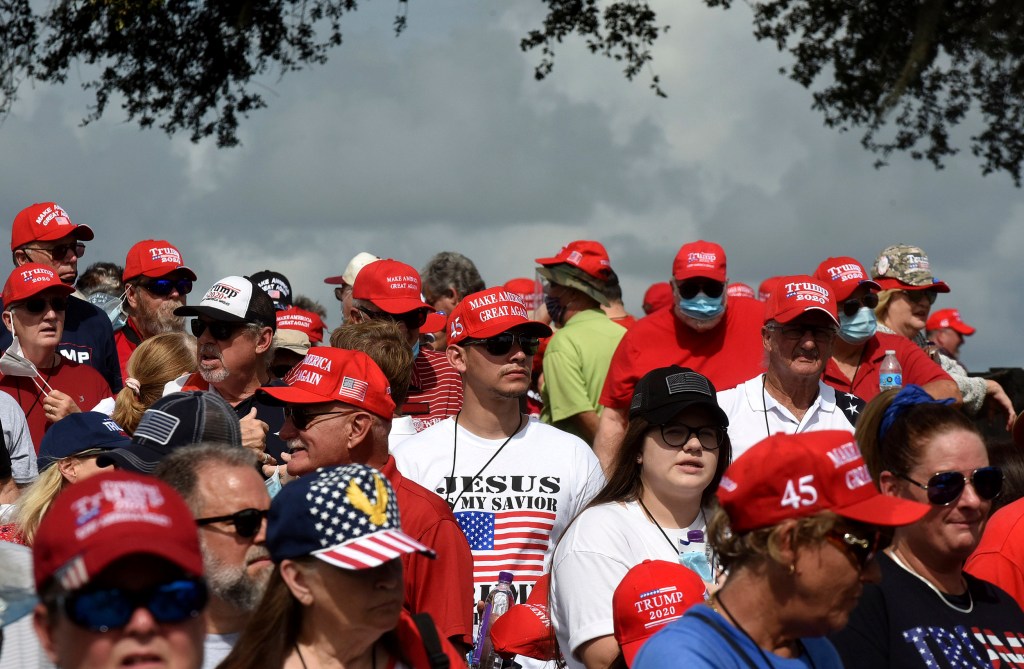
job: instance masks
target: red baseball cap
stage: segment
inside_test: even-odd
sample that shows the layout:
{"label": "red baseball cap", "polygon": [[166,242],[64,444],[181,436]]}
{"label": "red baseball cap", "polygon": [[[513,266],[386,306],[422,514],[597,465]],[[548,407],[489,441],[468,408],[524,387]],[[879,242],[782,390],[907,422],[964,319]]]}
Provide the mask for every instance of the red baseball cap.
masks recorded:
{"label": "red baseball cap", "polygon": [[869,278],[864,266],[852,257],[831,257],[820,263],[813,276],[831,289],[837,302],[843,302],[862,285],[866,285],[872,290],[881,290],[881,285]]}
{"label": "red baseball cap", "polygon": [[601,281],[607,280],[611,275],[611,268],[609,256],[605,248],[599,241],[577,240],[565,245],[555,257],[534,259],[538,264],[546,267],[559,264],[568,264],[578,268],[590,276]]}
{"label": "red baseball cap", "polygon": [[765,278],[760,284],[758,290],[758,299],[762,301],[766,301],[772,292],[779,278],[781,278],[777,276]]}
{"label": "red baseball cap", "polygon": [[438,332],[444,330],[447,324],[447,315],[445,312],[438,311],[428,314],[423,326],[419,329],[423,332]]}
{"label": "red baseball cap", "polygon": [[966,323],[962,320],[958,310],[948,308],[939,310],[932,314],[928,319],[926,325],[927,331],[949,328],[965,336],[973,335],[977,330]]}
{"label": "red baseball cap", "polygon": [[453,310],[448,320],[448,344],[458,344],[468,338],[483,339],[498,335],[514,328],[518,328],[525,332],[541,338],[551,336],[552,332],[550,327],[538,321],[530,320],[526,307],[518,294],[501,287],[497,287],[471,294],[463,298]]}
{"label": "red baseball cap", "polygon": [[645,293],[643,297],[643,308],[646,314],[649,314],[672,305],[673,301],[672,286],[667,282],[658,282],[650,286]]}
{"label": "red baseball cap", "polygon": [[362,408],[382,418],[390,420],[394,413],[395,404],[391,397],[391,388],[385,375],[371,358],[363,352],[329,347],[318,347],[309,351],[284,379],[285,386],[268,386],[261,388],[258,392],[280,404],[311,404],[337,401]]}
{"label": "red baseball cap", "polygon": [[508,658],[518,655],[541,660],[558,660],[561,656],[550,618],[548,601],[550,574],[545,574],[534,583],[530,594],[524,603],[515,605],[497,619],[491,629],[492,644],[496,652]]}
{"label": "red baseball cap", "polygon": [[65,590],[75,590],[85,585],[115,561],[130,555],[143,554],[164,558],[188,573],[197,576],[203,575],[203,565],[194,517],[181,496],[167,484],[155,478],[122,471],[105,471],[69,487],[58,495],[39,526],[32,546],[36,586],[39,591],[54,577]]}
{"label": "red baseball cap", "polygon": [[173,272],[180,271],[192,281],[196,281],[197,277],[194,271],[184,265],[179,250],[166,240],[145,240],[137,243],[130,248],[127,254],[122,279],[126,281],[139,276],[157,278],[165,276]]}
{"label": "red baseball cap", "polygon": [[836,326],[839,326],[836,300],[832,291],[822,283],[809,276],[803,275],[779,277],[765,304],[764,323],[773,320],[784,324],[790,322],[806,313],[817,311],[827,314]]}
{"label": "red baseball cap", "polygon": [[523,277],[511,279],[505,283],[503,287],[510,291],[519,295],[522,299],[524,305],[528,310],[532,311],[536,309],[536,298],[542,292],[536,281],[533,279]]}
{"label": "red baseball cap", "polygon": [[26,300],[50,288],[57,288],[67,296],[74,292],[74,287],[62,283],[55,270],[48,266],[37,263],[27,263],[12,270],[3,288],[2,297],[4,305],[9,305]]}
{"label": "red baseball cap", "polygon": [[[696,604],[703,603],[707,597],[706,587],[699,575],[678,563],[661,560],[645,560],[630,569],[615,590],[613,596],[614,636],[621,648],[627,665],[632,665],[634,658],[646,640],[669,623],[679,619],[687,609]],[[655,620],[653,612],[660,614]]]}
{"label": "red baseball cap", "polygon": [[385,312],[393,314],[402,314],[420,309],[435,310],[421,299],[421,282],[419,273],[411,266],[392,259],[385,259],[372,262],[363,267],[356,276],[352,294],[354,299],[367,300]]}
{"label": "red baseball cap", "polygon": [[312,344],[319,344],[323,339],[323,332],[325,325],[318,314],[294,306],[287,309],[276,312],[276,324],[277,330],[296,330],[305,333]]}
{"label": "red baseball cap", "polygon": [[21,210],[14,219],[12,226],[11,251],[34,241],[53,241],[70,235],[81,241],[89,241],[95,238],[90,226],[73,224],[66,211],[54,202],[35,203]]}
{"label": "red baseball cap", "polygon": [[756,298],[754,291],[749,285],[741,282],[730,282],[726,288],[726,292],[729,297],[735,297]]}
{"label": "red baseball cap", "polygon": [[731,529],[738,533],[771,526],[788,519],[807,517],[823,511],[831,511],[843,517],[871,525],[900,526],[916,522],[930,510],[929,505],[879,493],[852,434],[841,430],[826,430],[792,434],[775,434],[760,441],[745,452],[727,468],[719,486],[718,497],[720,504],[729,517]]}
{"label": "red baseball cap", "polygon": [[695,242],[684,244],[677,254],[673,264],[673,277],[678,281],[694,278],[705,278],[723,283],[727,282],[726,261],[726,256],[722,247],[716,243],[700,240]]}

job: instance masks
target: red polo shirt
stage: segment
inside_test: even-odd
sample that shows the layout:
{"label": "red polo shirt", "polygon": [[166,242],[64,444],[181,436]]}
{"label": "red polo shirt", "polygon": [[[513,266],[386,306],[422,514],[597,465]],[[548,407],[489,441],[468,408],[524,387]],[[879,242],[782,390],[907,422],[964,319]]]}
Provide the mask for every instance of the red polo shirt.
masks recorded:
{"label": "red polo shirt", "polygon": [[822,381],[841,392],[850,392],[867,402],[880,393],[879,382],[879,370],[886,350],[894,350],[902,368],[903,385],[921,385],[940,380],[953,381],[951,377],[918,346],[906,337],[882,333],[877,333],[865,343],[861,357],[861,361],[852,380],[845,376],[833,359],[828,360]]}

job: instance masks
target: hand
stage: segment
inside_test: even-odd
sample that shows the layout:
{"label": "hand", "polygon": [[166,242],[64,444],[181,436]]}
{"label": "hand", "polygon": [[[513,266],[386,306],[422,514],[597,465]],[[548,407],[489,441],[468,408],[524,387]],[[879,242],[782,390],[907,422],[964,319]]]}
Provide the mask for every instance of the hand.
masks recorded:
{"label": "hand", "polygon": [[45,411],[45,415],[47,420],[54,423],[73,413],[78,413],[81,411],[77,404],[66,394],[57,390],[51,390],[43,399],[43,406]]}
{"label": "hand", "polygon": [[[262,470],[264,477],[269,478],[277,471],[282,486],[283,486],[299,477],[288,474],[286,466],[282,466],[277,464],[268,464],[262,466]],[[291,454],[286,452],[281,452],[282,465],[286,465],[291,459]]]}
{"label": "hand", "polygon": [[265,452],[266,436],[269,430],[268,424],[256,417],[257,410],[254,406],[246,416],[240,420],[242,443],[243,447],[250,449],[256,454],[261,465],[276,465],[278,461]]}
{"label": "hand", "polygon": [[992,379],[986,380],[986,400],[992,402],[997,411],[1005,411],[1008,417],[1006,425],[1007,431],[1011,431],[1016,417],[1016,413],[1011,401],[1000,384]]}

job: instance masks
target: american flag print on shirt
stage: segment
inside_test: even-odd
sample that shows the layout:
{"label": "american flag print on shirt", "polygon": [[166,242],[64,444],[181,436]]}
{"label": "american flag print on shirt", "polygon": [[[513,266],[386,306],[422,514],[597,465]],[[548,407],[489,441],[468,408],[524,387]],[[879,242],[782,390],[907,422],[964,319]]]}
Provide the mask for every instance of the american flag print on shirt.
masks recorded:
{"label": "american flag print on shirt", "polygon": [[500,512],[476,511],[465,511],[454,513],[469,543],[474,558],[474,581],[477,586],[496,583],[500,570],[513,573],[517,581],[532,582],[544,574],[544,561],[555,520],[555,513],[547,511],[512,510]]}

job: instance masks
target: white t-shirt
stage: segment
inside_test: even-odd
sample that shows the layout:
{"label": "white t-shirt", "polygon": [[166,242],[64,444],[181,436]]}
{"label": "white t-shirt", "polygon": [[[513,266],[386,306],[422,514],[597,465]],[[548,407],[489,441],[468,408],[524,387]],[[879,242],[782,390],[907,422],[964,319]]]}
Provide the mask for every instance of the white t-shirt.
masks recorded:
{"label": "white t-shirt", "polygon": [[240,636],[241,632],[222,634],[208,633],[204,639],[204,653],[202,669],[215,669],[227,656],[230,652]]}
{"label": "white t-shirt", "polygon": [[497,581],[499,571],[510,571],[514,576],[513,586],[519,602],[523,602],[533,584],[545,571],[555,542],[570,521],[605,482],[599,463],[591,449],[579,438],[530,418],[502,449],[505,439],[482,439],[459,426],[456,445],[454,418],[448,418],[403,441],[393,453],[402,474],[447,500],[468,539],[474,558],[474,585],[477,599],[482,600]]}
{"label": "white t-shirt", "polygon": [[569,667],[582,669],[584,665],[572,655],[585,642],[614,633],[612,601],[614,591],[630,569],[647,559],[678,562],[680,552],[705,554],[706,544],[702,541],[686,541],[688,531],[705,531],[706,516],[701,512],[690,526],[684,529],[663,528],[672,544],[650,520],[636,501],[623,503],[608,503],[586,509],[569,527],[557,546],[553,560],[549,606],[559,645]]}
{"label": "white t-shirt", "polygon": [[800,421],[791,411],[776,401],[764,388],[763,373],[735,387],[717,393],[718,404],[729,418],[728,432],[732,446],[732,456],[733,462],[748,449],[771,434],[783,433],[790,434],[824,430],[845,430],[853,433],[854,427],[849,417],[836,405],[836,391],[819,380],[819,393]]}

